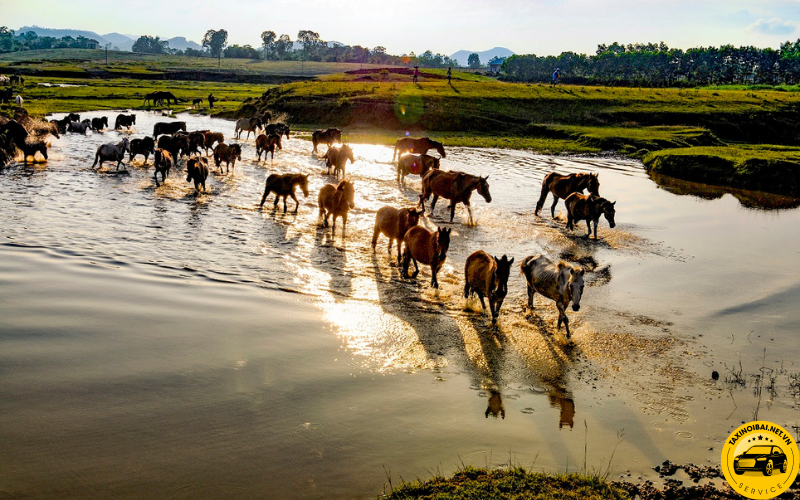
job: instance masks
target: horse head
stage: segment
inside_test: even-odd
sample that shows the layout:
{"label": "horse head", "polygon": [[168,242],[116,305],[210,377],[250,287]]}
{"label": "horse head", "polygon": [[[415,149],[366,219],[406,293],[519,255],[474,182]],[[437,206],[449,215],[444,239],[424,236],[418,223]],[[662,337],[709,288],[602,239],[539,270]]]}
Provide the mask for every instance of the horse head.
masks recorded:
{"label": "horse head", "polygon": [[305,197],[308,197],[309,193],[308,180],[309,175],[301,175],[300,178],[299,185]]}
{"label": "horse head", "polygon": [[485,177],[478,177],[478,185],[477,190],[480,195],[484,198],[487,203],[491,203],[492,199],[489,189],[488,179],[488,175]]}
{"label": "horse head", "polygon": [[443,262],[446,258],[446,255],[449,248],[450,241],[450,237],[452,229],[450,228],[439,228],[436,233],[437,237],[437,246],[438,260]]}
{"label": "horse head", "polygon": [[121,144],[120,142],[124,153],[125,151],[130,152],[130,148],[129,141],[127,137],[126,137],[124,138],[123,138]]}
{"label": "horse head", "polygon": [[352,150],[349,146],[345,144],[340,149],[340,155],[344,154],[345,160],[345,164],[347,159],[349,159],[352,165],[353,162],[354,164],[354,154]]}
{"label": "horse head", "polygon": [[441,156],[443,158],[447,157],[442,143],[440,142],[434,141],[430,141],[433,146]]}
{"label": "horse head", "polygon": [[231,146],[231,148],[236,156],[237,159],[241,161],[241,156],[242,150],[240,145],[239,144],[235,144]]}
{"label": "horse head", "polygon": [[493,257],[497,266],[496,272],[497,282],[497,286],[495,292],[496,296],[503,298],[507,295],[507,283],[509,278],[511,267],[514,261],[514,258],[508,259],[504,253],[503,258]]}
{"label": "horse head", "polygon": [[424,213],[424,210],[418,209],[415,207],[410,208],[403,209],[406,214],[408,224],[406,228],[410,228],[417,225],[419,221],[420,216]]}
{"label": "horse head", "polygon": [[339,182],[337,187],[337,191],[343,192],[344,194],[350,209],[355,209],[354,198],[354,193],[355,193],[353,184],[351,181],[343,180]]}
{"label": "horse head", "polygon": [[599,183],[598,174],[589,174],[588,181],[588,189],[590,193],[599,196]]}
{"label": "horse head", "polygon": [[[559,262],[559,289],[565,291],[567,295],[572,302],[572,310],[579,311],[582,294],[584,287],[584,282],[583,278],[584,274],[584,269],[564,265]],[[568,267],[568,276],[565,275]]]}
{"label": "horse head", "polygon": [[606,219],[609,223],[610,228],[615,228],[615,205],[616,201],[614,202],[610,202],[606,199],[602,199],[603,202],[601,206],[604,215]]}

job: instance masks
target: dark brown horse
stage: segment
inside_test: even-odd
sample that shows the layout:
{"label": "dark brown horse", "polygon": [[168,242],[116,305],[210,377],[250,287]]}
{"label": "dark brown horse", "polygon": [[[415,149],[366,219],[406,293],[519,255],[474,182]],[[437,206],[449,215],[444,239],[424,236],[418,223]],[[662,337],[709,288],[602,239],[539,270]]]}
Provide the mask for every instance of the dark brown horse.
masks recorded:
{"label": "dark brown horse", "polygon": [[158,136],[162,134],[174,134],[179,131],[186,131],[186,121],[175,121],[173,122],[158,122],[154,125],[153,134],[153,139],[158,139]]}
{"label": "dark brown horse", "polygon": [[337,128],[330,128],[324,131],[322,130],[317,130],[312,133],[313,152],[317,153],[317,146],[324,143],[330,148],[335,143],[341,143],[341,137],[342,131]]}
{"label": "dark brown horse", "polygon": [[40,152],[44,159],[47,160],[48,159],[47,150],[47,143],[41,142],[30,142],[32,143],[24,142],[18,146],[23,154],[23,163],[27,163],[27,159],[30,155],[35,161],[35,156],[36,152]]}
{"label": "dark brown horse", "polygon": [[397,181],[405,183],[405,177],[409,174],[419,175],[422,179],[430,169],[440,169],[440,159],[426,154],[418,155],[409,154],[401,157],[398,161],[397,168]]}
{"label": "dark brown horse", "polygon": [[276,134],[267,135],[265,134],[260,134],[256,139],[256,151],[258,160],[261,161],[261,154],[265,153],[265,161],[268,154],[272,153],[272,159],[274,159],[274,155],[275,149],[282,149],[281,136]]}
{"label": "dark brown horse", "polygon": [[484,297],[489,297],[490,311],[492,318],[492,323],[496,323],[500,308],[507,294],[507,284],[514,258],[508,259],[506,255],[501,258],[494,257],[481,249],[470,254],[465,263],[465,278],[464,297],[468,299],[471,294],[477,294],[481,302],[482,308],[486,311]]}
{"label": "dark brown horse", "polygon": [[377,211],[372,240],[372,249],[375,251],[378,238],[381,233],[385,235],[388,239],[388,252],[391,258],[392,241],[397,240],[397,261],[399,266],[401,262],[401,247],[403,239],[407,231],[418,224],[419,217],[425,212],[414,207],[398,209],[392,207],[386,206],[381,208]]}
{"label": "dark brown horse", "polygon": [[241,146],[238,144],[234,144],[230,146],[220,142],[214,150],[214,155],[215,165],[222,174],[221,164],[224,160],[226,163],[226,174],[231,170],[235,169],[235,163],[237,159],[241,161]]}
{"label": "dark brown horse", "polygon": [[568,215],[567,226],[571,231],[574,227],[574,222],[582,220],[586,220],[588,228],[587,239],[592,233],[592,222],[594,222],[594,239],[597,239],[597,228],[601,215],[604,215],[611,228],[615,228],[615,202],[611,202],[604,198],[593,195],[589,196],[578,193],[571,193],[565,200]]}
{"label": "dark brown horse", "polygon": [[338,185],[328,184],[322,187],[318,195],[319,215],[323,220],[323,227],[329,227],[328,219],[331,215],[333,218],[332,226],[335,231],[336,218],[341,217],[343,221],[343,234],[346,229],[347,220],[349,209],[355,208],[354,199],[354,187],[352,182],[347,180],[341,180]]}
{"label": "dark brown horse", "polygon": [[579,173],[563,175],[551,172],[544,179],[542,185],[541,194],[536,206],[535,215],[538,215],[543,206],[547,196],[548,192],[553,194],[554,199],[551,208],[551,216],[555,218],[554,212],[559,198],[564,199],[574,192],[583,193],[584,189],[589,189],[589,192],[595,195],[599,195],[599,182],[597,174],[583,173]]}
{"label": "dark brown horse", "polygon": [[467,207],[469,215],[469,223],[474,225],[470,201],[472,191],[476,190],[489,204],[492,200],[489,190],[488,176],[482,177],[455,171],[443,171],[434,169],[429,171],[422,180],[422,192],[419,196],[421,205],[424,211],[424,203],[432,194],[433,198],[430,211],[432,215],[437,201],[440,196],[450,200],[450,223],[454,218],[454,214],[457,203],[462,203]]}
{"label": "dark brown horse", "polygon": [[348,159],[350,160],[351,164],[354,163],[354,155],[352,149],[346,144],[339,147],[341,148],[330,147],[323,158],[325,159],[327,168],[327,174],[330,175],[331,166],[334,168],[334,174],[338,179],[340,171],[343,178],[345,175],[345,167]]}
{"label": "dark brown horse", "polygon": [[265,134],[269,135],[274,134],[281,135],[285,135],[287,140],[289,139],[290,127],[283,123],[280,122],[276,123],[272,123],[265,126]]}
{"label": "dark brown horse", "polygon": [[175,162],[171,153],[164,149],[159,148],[155,150],[154,163],[154,178],[157,188],[159,185],[157,175],[160,171],[162,175],[162,182],[165,182],[171,168],[175,167]]}
{"label": "dark brown horse", "polygon": [[134,114],[127,115],[123,114],[119,114],[115,121],[115,130],[118,130],[125,126],[129,130],[132,125],[135,125],[136,121],[136,115]]}
{"label": "dark brown horse", "polygon": [[208,157],[209,149],[212,149],[215,143],[220,144],[224,142],[224,134],[217,132],[212,132],[208,131],[204,133],[204,148]]}
{"label": "dark brown horse", "polygon": [[442,158],[445,158],[446,156],[442,143],[433,140],[426,137],[415,139],[406,137],[399,139],[396,143],[392,161],[399,157],[405,153],[424,154],[431,149],[436,149]]}
{"label": "dark brown horse", "polygon": [[179,156],[188,154],[190,145],[189,139],[187,135],[176,135],[172,136],[168,135],[162,135],[157,142],[157,147],[169,151],[174,160],[178,160]]}
{"label": "dark brown horse", "polygon": [[145,157],[145,163],[148,161],[149,155],[154,153],[155,147],[155,142],[152,137],[146,136],[142,138],[133,139],[130,143],[130,160],[132,161],[134,157],[140,154]]}
{"label": "dark brown horse", "polygon": [[405,249],[403,255],[403,266],[402,273],[404,278],[409,278],[408,271],[410,260],[414,262],[415,272],[411,278],[415,278],[419,272],[417,261],[431,266],[432,279],[431,285],[438,289],[437,274],[445,262],[447,252],[449,248],[451,229],[439,228],[434,234],[421,226],[417,225],[409,229],[404,236]]}
{"label": "dark brown horse", "polygon": [[203,191],[207,191],[205,183],[209,173],[208,159],[204,157],[193,157],[188,160],[186,165],[187,173],[186,181],[189,182],[194,181],[196,193],[200,191],[200,185],[202,185]]}
{"label": "dark brown horse", "polygon": [[100,131],[104,129],[104,128],[108,128],[108,118],[104,116],[99,118],[91,118],[91,129],[95,131]]}
{"label": "dark brown horse", "polygon": [[267,198],[270,193],[275,192],[274,208],[276,208],[280,197],[283,197],[284,214],[287,210],[287,196],[291,196],[296,204],[295,214],[299,208],[299,203],[294,193],[296,187],[300,187],[305,197],[309,195],[308,186],[308,175],[298,174],[270,174],[266,180],[265,191],[259,206],[262,208]]}

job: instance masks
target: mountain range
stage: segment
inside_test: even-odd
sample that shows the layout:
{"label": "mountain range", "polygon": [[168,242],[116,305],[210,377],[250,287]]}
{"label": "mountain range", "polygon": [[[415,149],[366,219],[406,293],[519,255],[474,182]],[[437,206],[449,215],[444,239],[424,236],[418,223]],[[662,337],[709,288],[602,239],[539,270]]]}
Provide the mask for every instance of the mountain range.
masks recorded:
{"label": "mountain range", "polygon": [[[98,40],[100,47],[104,47],[108,43],[113,50],[114,48],[124,51],[130,51],[134,43],[139,37],[135,35],[115,33],[109,33],[102,35],[92,31],[68,29],[56,29],[44,28],[36,26],[25,26],[18,29],[15,33],[24,33],[29,31],[33,31],[39,36],[48,36],[56,38],[61,38],[65,36],[70,36],[74,38],[81,36],[88,38]],[[169,48],[183,50],[187,48],[192,48],[196,50],[202,50],[202,46],[196,42],[187,40],[185,37],[174,37],[169,39],[161,39],[169,43]]]}
{"label": "mountain range", "polygon": [[477,51],[461,50],[451,55],[450,58],[457,61],[462,66],[468,66],[468,58],[470,54],[474,53],[478,54],[482,65],[486,65],[490,60],[496,57],[508,57],[515,54],[513,51],[503,47],[497,47],[481,52]]}

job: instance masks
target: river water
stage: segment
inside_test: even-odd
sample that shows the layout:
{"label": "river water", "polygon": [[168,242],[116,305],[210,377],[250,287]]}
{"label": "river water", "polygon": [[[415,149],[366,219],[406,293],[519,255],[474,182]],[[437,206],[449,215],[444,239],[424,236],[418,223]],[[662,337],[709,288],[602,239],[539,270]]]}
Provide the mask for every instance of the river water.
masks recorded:
{"label": "river water", "polygon": [[[414,205],[420,178],[409,175],[407,187],[397,186],[389,147],[352,144],[357,161],[346,168],[357,189],[346,234],[318,228],[316,192],[329,181],[307,138],[292,136],[271,161],[256,162],[252,138],[243,142],[243,158],[232,175],[211,175],[208,193],[197,195],[177,172],[159,189],[140,157],[121,174],[107,164],[99,173],[90,168],[98,144],[147,135],[161,115],[139,112],[132,133],[104,132],[52,140],[49,161],[0,170],[0,477],[0,496],[158,498],[373,498],[393,483],[451,473],[463,464],[495,467],[511,463],[545,471],[610,470],[610,477],[655,478],[651,468],[666,459],[679,463],[718,464],[722,440],[743,421],[756,417],[790,427],[800,425],[799,262],[800,201],[650,177],[638,162],[607,158],[551,157],[510,150],[449,148],[441,167],[488,176],[493,202],[472,196],[477,225],[469,227],[462,207],[450,225],[442,202],[423,225],[453,227],[452,242],[437,293],[425,268],[415,282],[402,280],[381,236],[376,254],[369,247],[375,212],[383,205]],[[514,267],[498,327],[493,329],[477,303],[461,298],[465,257],[478,248],[517,259],[542,252],[584,265],[587,283],[580,312],[569,311],[574,343],[555,328],[555,304],[538,297],[533,314],[525,310],[525,282]],[[602,195],[617,202],[617,227],[611,230],[603,218],[596,243],[565,229],[562,202],[557,220],[533,215],[543,175],[552,172],[599,172]],[[302,198],[298,215],[258,208],[266,174],[310,172],[310,197]],[[232,135],[232,122],[182,114],[189,130],[210,129]]]}

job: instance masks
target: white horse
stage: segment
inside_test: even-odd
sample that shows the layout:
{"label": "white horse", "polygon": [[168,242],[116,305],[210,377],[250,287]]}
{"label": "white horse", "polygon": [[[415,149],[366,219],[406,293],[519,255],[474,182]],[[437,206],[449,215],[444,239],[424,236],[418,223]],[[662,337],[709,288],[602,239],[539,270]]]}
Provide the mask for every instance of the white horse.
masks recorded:
{"label": "white horse", "polygon": [[580,307],[580,302],[584,286],[584,269],[562,261],[556,263],[546,256],[540,255],[526,257],[520,264],[521,272],[526,277],[528,294],[528,307],[533,310],[533,298],[536,292],[556,302],[559,314],[558,323],[559,330],[563,321],[566,330],[566,339],[570,338],[569,322],[566,314],[566,310],[570,302],[574,311],[578,311]]}
{"label": "white horse", "polygon": [[23,103],[24,101],[21,95],[18,94],[15,98],[16,103],[18,107],[23,107]]}

